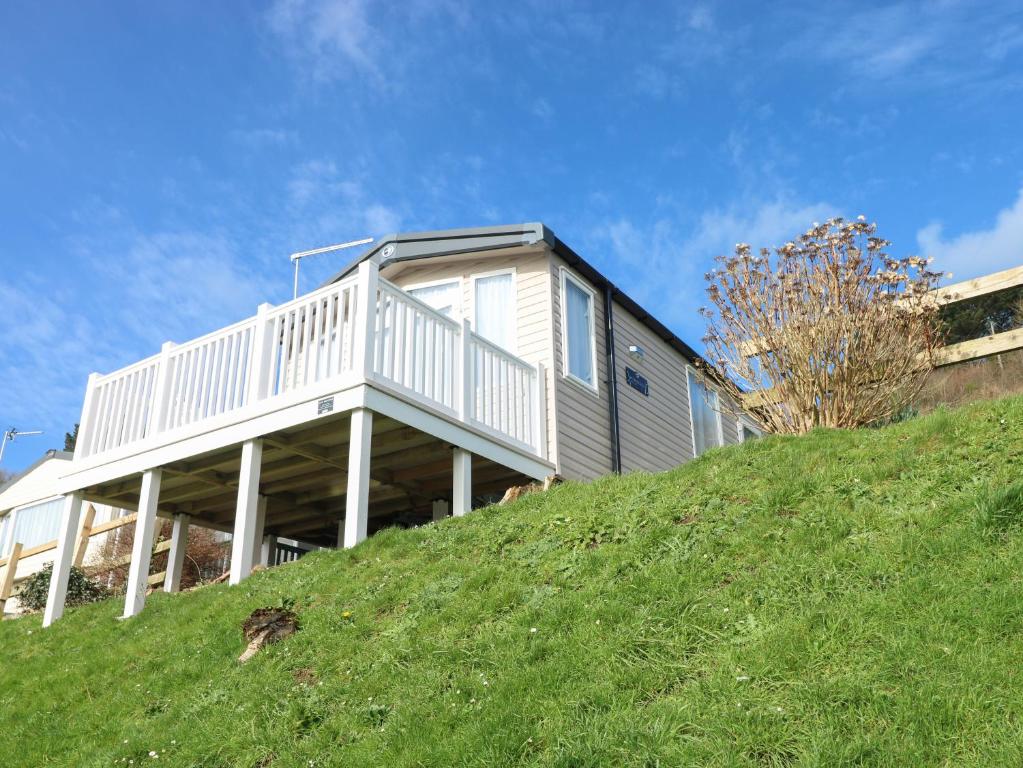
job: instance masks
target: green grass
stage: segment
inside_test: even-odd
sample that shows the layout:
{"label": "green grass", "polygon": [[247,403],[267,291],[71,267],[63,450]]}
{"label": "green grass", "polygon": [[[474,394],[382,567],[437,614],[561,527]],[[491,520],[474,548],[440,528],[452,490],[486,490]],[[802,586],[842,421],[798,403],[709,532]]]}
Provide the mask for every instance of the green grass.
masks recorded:
{"label": "green grass", "polygon": [[[1023,757],[1023,399],[1009,399],[928,416],[881,430],[820,431],[803,438],[772,438],[718,451],[671,472],[566,485],[516,503],[414,530],[384,532],[352,551],[313,554],[300,562],[255,575],[238,588],[210,587],[186,595],[154,595],[139,618],[119,623],[117,601],[75,609],[48,631],[33,616],[0,625],[0,764],[35,766],[173,765],[178,766],[545,766],[1022,765]],[[294,598],[302,631],[243,666],[235,662],[244,645],[239,626],[251,609]]]}

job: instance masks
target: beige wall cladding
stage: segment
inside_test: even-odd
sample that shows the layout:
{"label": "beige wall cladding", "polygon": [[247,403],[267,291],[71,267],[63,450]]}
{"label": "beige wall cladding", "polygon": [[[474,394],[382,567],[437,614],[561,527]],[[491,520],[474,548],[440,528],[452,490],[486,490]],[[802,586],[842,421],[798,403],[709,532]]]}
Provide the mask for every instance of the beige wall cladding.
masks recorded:
{"label": "beige wall cladding", "polygon": [[561,295],[561,268],[568,268],[563,260],[556,256],[551,259],[550,276],[553,300],[554,346],[558,427],[557,436],[561,471],[567,477],[575,479],[594,479],[611,471],[611,438],[608,406],[607,373],[603,320],[604,316],[604,299],[601,291],[569,269],[572,274],[595,292],[594,313],[596,344],[596,379],[598,387],[596,393],[566,377],[563,350]]}
{"label": "beige wall cladding", "polygon": [[[562,259],[545,248],[521,253],[486,252],[477,258],[439,259],[413,266],[403,264],[385,271],[385,275],[402,288],[451,279],[460,280],[463,313],[472,321],[474,313],[472,276],[514,268],[517,303],[515,353],[530,363],[542,362],[547,368],[547,410],[549,456],[566,478],[590,480],[611,472],[611,433],[608,406],[608,377],[605,341],[603,291],[572,270]],[[616,302],[614,308],[622,471],[663,471],[694,457],[686,369],[689,360]],[[597,392],[566,377],[562,329],[562,268],[594,291],[594,316]],[[722,397],[721,422],[725,445],[738,442],[737,413]],[[625,367],[631,367],[647,379],[651,391],[648,397],[626,384]],[[629,345],[637,345],[645,351],[640,362],[629,356]]]}
{"label": "beige wall cladding", "polygon": [[[623,308],[616,304],[613,308],[615,327],[615,344],[618,372],[619,416],[622,468],[624,472],[639,470],[660,471],[673,467],[693,457],[692,433],[686,373],[687,360]],[[649,396],[645,396],[626,382],[625,367],[630,367],[645,378],[649,385]],[[629,345],[636,345],[644,351],[642,359],[638,360],[629,355]]]}

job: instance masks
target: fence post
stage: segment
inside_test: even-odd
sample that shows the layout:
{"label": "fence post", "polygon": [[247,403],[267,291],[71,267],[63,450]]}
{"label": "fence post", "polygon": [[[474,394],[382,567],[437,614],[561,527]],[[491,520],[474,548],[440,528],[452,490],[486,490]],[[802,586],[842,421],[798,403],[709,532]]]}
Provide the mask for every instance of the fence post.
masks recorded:
{"label": "fence post", "polygon": [[266,398],[268,394],[270,368],[273,358],[272,350],[275,340],[270,328],[269,313],[273,306],[268,303],[263,303],[258,306],[252,343],[252,350],[245,394],[245,405],[250,405]]}
{"label": "fence post", "polygon": [[371,261],[365,260],[359,266],[356,289],[356,310],[354,332],[353,369],[355,381],[364,381],[372,376],[374,369],[375,336],[378,299],[378,266]]}
{"label": "fence post", "polygon": [[6,602],[10,598],[16,575],[17,566],[22,552],[23,545],[20,543],[15,543],[7,562],[3,580],[0,583],[0,618],[2,618]]}
{"label": "fence post", "polygon": [[158,368],[157,380],[154,388],[153,397],[154,406],[152,412],[150,425],[146,433],[146,437],[158,434],[164,431],[171,397],[171,370],[170,360],[172,351],[177,345],[173,342],[168,341],[162,345]]}
{"label": "fence post", "polygon": [[86,510],[79,535],[76,551],[73,562],[74,567],[80,568],[82,567],[88,546],[96,511],[95,507],[90,503]]}
{"label": "fence post", "polygon": [[459,383],[460,389],[458,396],[458,413],[461,420],[468,423],[474,415],[474,382],[475,374],[473,366],[473,353],[471,339],[471,326],[469,320],[463,318],[459,342],[459,352],[458,375],[456,379]]}
{"label": "fence post", "polygon": [[546,369],[542,362],[538,362],[536,366],[536,388],[533,401],[533,423],[535,446],[538,456],[544,459],[548,458],[547,443],[547,416],[546,393]]}

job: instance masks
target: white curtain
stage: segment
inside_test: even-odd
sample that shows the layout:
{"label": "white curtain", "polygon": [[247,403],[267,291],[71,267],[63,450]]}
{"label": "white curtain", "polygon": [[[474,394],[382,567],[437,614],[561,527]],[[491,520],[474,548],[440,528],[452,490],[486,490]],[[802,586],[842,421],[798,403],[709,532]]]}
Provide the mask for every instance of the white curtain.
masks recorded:
{"label": "white curtain", "polygon": [[593,303],[591,295],[571,280],[565,279],[566,291],[566,325],[568,371],[574,376],[590,384],[594,384],[593,377],[592,341],[591,336],[593,325],[592,319]]}
{"label": "white curtain", "polygon": [[450,318],[456,318],[460,313],[460,284],[455,281],[435,285],[409,289],[408,293]]}
{"label": "white curtain", "polygon": [[475,314],[476,326],[474,330],[483,337],[506,350],[513,351],[514,345],[513,280],[511,274],[501,274],[475,279]]}
{"label": "white curtain", "polygon": [[62,497],[56,499],[16,510],[14,514],[13,533],[9,538],[12,546],[16,543],[21,543],[26,549],[57,539],[64,500]]}
{"label": "white curtain", "polygon": [[688,375],[689,390],[693,422],[692,427],[693,431],[695,455],[699,456],[709,448],[717,447],[721,444],[718,420],[719,416],[717,411],[718,405],[716,392],[710,390],[690,371]]}

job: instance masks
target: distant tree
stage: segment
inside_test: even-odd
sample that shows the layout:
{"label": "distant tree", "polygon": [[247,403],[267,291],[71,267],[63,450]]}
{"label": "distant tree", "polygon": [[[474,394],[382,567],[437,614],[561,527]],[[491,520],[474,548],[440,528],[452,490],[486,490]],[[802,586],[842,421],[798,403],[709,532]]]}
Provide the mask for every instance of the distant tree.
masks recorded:
{"label": "distant tree", "polygon": [[928,296],[942,274],[928,270],[928,260],[919,257],[893,258],[885,250],[891,243],[876,236],[876,226],[860,217],[851,223],[838,218],[814,226],[796,240],[774,250],[762,249],[756,255],[748,244],[737,244],[734,255],[717,257],[718,268],[707,275],[711,307],[701,310],[708,321],[707,358],[720,374],[754,395],[746,400],[755,407],[768,427],[779,433],[803,433],[817,426],[854,427],[892,418],[912,402],[933,367],[932,352],[939,343],[936,303]]}
{"label": "distant tree", "polygon": [[74,426],[73,431],[69,433],[65,433],[64,446],[64,451],[74,452],[76,445],[79,429],[79,425],[77,422]]}

